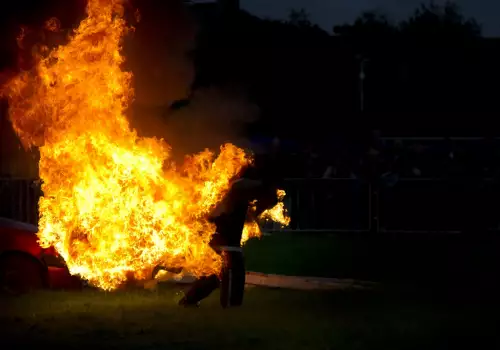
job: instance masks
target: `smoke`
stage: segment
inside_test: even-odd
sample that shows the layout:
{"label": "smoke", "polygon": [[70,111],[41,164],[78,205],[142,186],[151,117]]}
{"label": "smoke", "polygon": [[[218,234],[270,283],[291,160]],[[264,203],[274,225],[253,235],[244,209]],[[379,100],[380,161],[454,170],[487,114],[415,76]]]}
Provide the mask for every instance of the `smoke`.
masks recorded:
{"label": "smoke", "polygon": [[[134,34],[130,37],[126,47],[126,56],[129,67],[134,76],[135,99],[131,113],[132,126],[143,136],[154,136],[164,138],[172,147],[175,159],[180,159],[185,155],[202,151],[207,148],[217,150],[222,143],[231,142],[242,147],[248,146],[248,141],[244,140],[245,126],[258,118],[258,108],[247,99],[245,91],[233,86],[215,86],[192,91],[191,87],[196,74],[192,53],[196,45],[196,35],[199,28],[188,8],[179,0],[142,0],[136,2],[141,17]],[[173,102],[189,98],[186,105],[178,109],[170,109]]]}
{"label": "smoke", "polygon": [[257,119],[259,112],[258,107],[247,99],[244,92],[237,89],[225,87],[212,87],[194,91],[188,105],[177,110],[173,110],[168,114],[166,139],[173,146],[174,154],[178,157],[187,154],[199,152],[206,148],[217,150],[220,145],[229,142],[244,148],[251,146],[245,136],[247,125]]}
{"label": "smoke", "polygon": [[[141,0],[133,2],[129,11],[134,14],[136,9],[140,15],[140,21],[134,25],[135,29],[133,33],[127,37],[124,47],[124,52],[127,62],[126,68],[132,71],[134,75],[135,103],[140,108],[144,106],[148,108],[155,106],[168,105],[174,101],[186,97],[195,74],[193,65],[188,54],[193,50],[195,43],[196,29],[194,21],[189,12],[181,0]],[[128,16],[132,23],[135,16]]]}

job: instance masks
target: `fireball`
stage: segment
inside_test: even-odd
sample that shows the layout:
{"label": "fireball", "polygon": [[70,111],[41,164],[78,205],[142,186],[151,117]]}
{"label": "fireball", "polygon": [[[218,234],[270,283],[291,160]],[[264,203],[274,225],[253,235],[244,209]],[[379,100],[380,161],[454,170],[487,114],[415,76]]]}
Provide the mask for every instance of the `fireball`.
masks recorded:
{"label": "fireball", "polygon": [[[231,144],[222,145],[219,152],[207,151],[189,157],[183,165],[174,164],[170,157],[170,147],[164,140],[140,137],[130,126],[125,113],[134,96],[131,82],[132,74],[122,69],[124,58],[121,53],[122,39],[131,28],[125,22],[122,0],[88,0],[87,15],[70,37],[67,44],[51,50],[40,46],[33,69],[22,72],[8,82],[3,91],[9,102],[9,115],[15,131],[25,146],[39,148],[40,155],[39,168],[43,194],[39,202],[39,242],[44,247],[54,247],[65,260],[71,273],[79,275],[101,289],[112,290],[124,283],[131,275],[136,279],[147,279],[155,266],[183,266],[185,272],[199,276],[218,272],[221,264],[221,258],[210,249],[208,243],[215,229],[206,216],[222,199],[227,192],[233,179],[247,166],[251,165],[251,157],[243,150]],[[265,214],[267,218],[276,218],[286,225],[282,203]],[[257,224],[249,223],[245,230],[244,240],[261,234]]]}

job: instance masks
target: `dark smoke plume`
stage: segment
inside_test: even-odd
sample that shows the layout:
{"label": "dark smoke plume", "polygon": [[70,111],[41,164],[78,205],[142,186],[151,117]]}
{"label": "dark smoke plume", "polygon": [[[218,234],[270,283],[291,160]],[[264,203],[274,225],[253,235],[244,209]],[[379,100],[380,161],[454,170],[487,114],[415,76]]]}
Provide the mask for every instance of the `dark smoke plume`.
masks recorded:
{"label": "dark smoke plume", "polygon": [[[141,18],[127,48],[127,59],[135,78],[136,98],[132,113],[132,123],[140,135],[162,137],[170,144],[177,159],[185,155],[201,151],[206,148],[217,150],[222,143],[231,142],[243,147],[249,146],[244,134],[247,124],[256,120],[258,116],[258,108],[247,99],[244,90],[233,86],[216,86],[192,91],[191,86],[196,74],[191,55],[196,44],[197,24],[182,1],[145,0],[134,2],[138,7]],[[174,102],[183,99],[187,101],[181,108],[169,108]]]}

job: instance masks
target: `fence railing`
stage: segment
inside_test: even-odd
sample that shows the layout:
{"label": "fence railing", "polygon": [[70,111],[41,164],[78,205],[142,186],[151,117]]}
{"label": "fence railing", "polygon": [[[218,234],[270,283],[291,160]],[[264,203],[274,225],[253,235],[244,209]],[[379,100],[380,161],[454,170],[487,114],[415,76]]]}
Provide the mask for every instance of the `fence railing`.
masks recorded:
{"label": "fence railing", "polygon": [[[471,223],[471,218],[482,220],[476,225],[497,231],[500,226],[500,210],[496,213],[495,199],[500,197],[497,186],[480,185],[492,179],[459,180],[424,178],[400,178],[394,183],[388,184],[381,180],[374,183],[367,183],[358,179],[334,179],[287,179],[285,188],[287,192],[285,204],[291,218],[291,226],[281,229],[276,223],[264,227],[269,231],[301,231],[314,232],[318,231],[333,232],[339,231],[348,232],[379,232],[423,232],[458,233]],[[492,203],[489,207],[488,200]]]}
{"label": "fence railing", "polygon": [[358,180],[347,178],[323,179],[298,179],[286,179],[284,188],[287,194],[285,198],[285,206],[291,219],[290,227],[282,228],[279,224],[271,223],[263,227],[265,231],[324,231],[328,232],[341,231],[370,231],[370,208],[371,186]]}
{"label": "fence railing", "polygon": [[[275,223],[264,224],[264,231],[289,231],[326,232],[409,231],[456,232],[461,229],[464,204],[468,199],[461,189],[462,185],[439,179],[400,179],[390,187],[380,183],[374,185],[355,179],[286,179],[285,184],[285,206],[291,218],[290,226],[285,228]],[[38,181],[30,179],[0,179],[0,217],[5,217],[37,225],[38,219],[38,200],[42,192]],[[488,224],[493,228],[497,228],[498,224],[494,220]]]}
{"label": "fence railing", "polygon": [[8,218],[36,225],[38,222],[38,200],[41,194],[40,186],[38,180],[28,179],[23,179],[10,178],[6,179],[0,179],[0,217]]}

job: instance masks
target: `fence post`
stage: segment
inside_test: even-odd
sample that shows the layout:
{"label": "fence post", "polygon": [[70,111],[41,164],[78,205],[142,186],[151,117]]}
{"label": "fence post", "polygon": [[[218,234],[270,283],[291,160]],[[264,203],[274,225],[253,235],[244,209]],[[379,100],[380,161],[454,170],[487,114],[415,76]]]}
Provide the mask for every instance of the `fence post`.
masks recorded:
{"label": "fence post", "polygon": [[34,180],[33,183],[35,191],[35,200],[34,204],[35,212],[35,216],[34,221],[36,226],[38,227],[39,219],[39,204],[40,198],[42,194],[41,189],[41,182],[38,180]]}
{"label": "fence post", "polygon": [[370,214],[369,221],[369,231],[372,233],[378,233],[380,228],[379,223],[379,193],[380,187],[378,181],[370,181],[369,186],[369,216]]}
{"label": "fence post", "polygon": [[300,190],[298,189],[296,189],[295,197],[296,197],[295,215],[296,221],[296,230],[300,230],[300,223],[301,219],[300,210]]}
{"label": "fence post", "polygon": [[30,180],[23,180],[23,185],[25,193],[25,198],[26,200],[24,204],[25,204],[25,219],[24,217],[25,222],[27,222],[31,224],[33,224],[32,218],[32,214],[33,210],[32,203]]}
{"label": "fence post", "polygon": [[23,187],[21,182],[20,184],[19,181],[14,181],[15,189],[16,187],[17,203],[16,207],[15,220],[23,221],[21,220],[23,220],[22,215],[23,217],[23,204],[24,200],[22,191]]}

